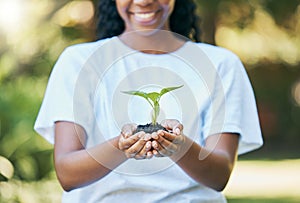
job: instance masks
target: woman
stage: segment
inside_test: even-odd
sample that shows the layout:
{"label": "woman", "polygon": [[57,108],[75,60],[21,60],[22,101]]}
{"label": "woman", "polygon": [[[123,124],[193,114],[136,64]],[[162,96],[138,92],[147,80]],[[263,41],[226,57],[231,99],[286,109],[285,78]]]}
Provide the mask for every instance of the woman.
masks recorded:
{"label": "woman", "polygon": [[[64,190],[63,202],[227,202],[221,193],[228,181],[238,154],[254,150],[262,145],[262,141],[253,92],[245,71],[239,59],[229,51],[216,47],[199,43],[199,31],[195,14],[195,3],[191,0],[101,0],[99,6],[99,41],[73,46],[64,51],[57,62],[51,75],[43,103],[35,125],[36,131],[54,144],[54,160],[57,176]],[[129,101],[115,92],[145,85],[152,81],[156,83],[167,84],[175,81],[183,83],[189,90],[183,91],[182,112],[175,113],[178,106],[171,98],[167,101],[164,120],[160,122],[167,130],[148,134],[143,132],[135,133],[137,123],[144,119],[138,111],[140,103]],[[210,61],[202,70],[196,63]],[[189,63],[200,70],[191,69]],[[145,77],[153,73],[155,77]]]}

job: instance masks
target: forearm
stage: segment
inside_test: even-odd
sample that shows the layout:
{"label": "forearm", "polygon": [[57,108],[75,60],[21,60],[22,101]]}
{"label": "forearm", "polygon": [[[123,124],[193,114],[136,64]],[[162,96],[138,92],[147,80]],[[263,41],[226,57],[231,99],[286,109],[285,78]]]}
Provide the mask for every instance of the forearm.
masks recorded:
{"label": "forearm", "polygon": [[234,162],[230,156],[225,152],[221,150],[213,149],[214,150],[209,150],[205,148],[200,146],[188,138],[187,137],[185,143],[180,153],[172,157],[171,158],[191,177],[196,181],[205,185],[218,191],[222,191],[225,187],[228,181],[233,168]]}
{"label": "forearm", "polygon": [[55,166],[58,178],[63,188],[68,191],[91,183],[102,178],[122,163],[127,159],[123,152],[118,149],[118,137],[117,137],[106,142],[89,149],[84,149],[67,153],[58,157],[55,157]]}

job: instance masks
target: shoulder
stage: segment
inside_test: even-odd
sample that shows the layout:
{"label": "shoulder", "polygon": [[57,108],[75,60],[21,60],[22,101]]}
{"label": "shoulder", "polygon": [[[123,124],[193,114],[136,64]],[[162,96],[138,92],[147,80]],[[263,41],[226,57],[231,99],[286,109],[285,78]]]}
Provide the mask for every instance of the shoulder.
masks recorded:
{"label": "shoulder", "polygon": [[221,62],[236,61],[240,61],[239,57],[234,53],[231,51],[227,49],[222,47],[209,44],[203,43],[196,43],[197,46],[214,62],[223,63]]}
{"label": "shoulder", "polygon": [[93,63],[93,62],[96,58],[94,54],[100,46],[111,39],[106,39],[102,40],[99,40],[99,41],[83,43],[69,46],[63,50],[55,64],[52,71],[52,77],[77,77],[81,70],[88,64]]}
{"label": "shoulder", "polygon": [[92,42],[89,42],[72,45],[67,47],[63,50],[55,64],[54,69],[54,70],[71,71],[79,72],[83,67],[85,65],[89,63],[93,63],[97,58],[97,51],[102,45],[111,40],[111,38],[107,38],[107,39],[100,40]]}
{"label": "shoulder", "polygon": [[234,53],[231,51],[225,48],[217,46],[204,43],[195,43],[204,53],[209,59],[219,73],[220,74],[226,74],[230,72],[241,71],[246,71],[243,69],[245,69],[243,64],[239,57]]}
{"label": "shoulder", "polygon": [[107,42],[108,42],[112,39],[110,38],[106,38],[108,39],[104,39],[92,42],[81,43],[79,44],[71,45],[65,48],[60,57],[70,57],[74,60],[83,60],[88,58],[100,47]]}

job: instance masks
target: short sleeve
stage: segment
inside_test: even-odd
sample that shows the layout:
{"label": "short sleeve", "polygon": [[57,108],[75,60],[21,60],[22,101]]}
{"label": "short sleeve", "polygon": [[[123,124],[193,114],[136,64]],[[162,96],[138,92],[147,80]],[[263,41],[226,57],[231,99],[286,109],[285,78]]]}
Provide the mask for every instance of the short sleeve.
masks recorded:
{"label": "short sleeve", "polygon": [[[212,95],[210,104],[202,116],[204,120],[203,125],[203,136],[205,140],[209,135],[217,133],[236,133],[240,135],[238,154],[246,153],[261,147],[263,143],[254,93],[250,81],[243,65],[237,56],[226,50],[223,56],[223,60],[219,63],[217,68],[218,76],[217,80],[221,80],[222,89],[217,89]],[[224,98],[221,102],[215,98],[219,98],[213,94],[220,94],[224,94]]]}
{"label": "short sleeve", "polygon": [[[82,120],[88,120],[84,114],[81,119],[76,119],[80,116],[74,117],[74,105],[80,96],[84,100],[87,96],[81,96],[76,93],[76,87],[78,87],[78,78],[80,74],[82,66],[82,62],[80,57],[76,56],[76,52],[74,52],[74,49],[69,47],[62,53],[54,66],[49,79],[45,93],[34,127],[35,131],[45,138],[48,141],[53,144],[54,142],[54,129],[56,121],[65,121],[74,122],[83,126],[87,125]],[[88,102],[83,101],[84,105],[81,107],[86,109],[90,108]]]}

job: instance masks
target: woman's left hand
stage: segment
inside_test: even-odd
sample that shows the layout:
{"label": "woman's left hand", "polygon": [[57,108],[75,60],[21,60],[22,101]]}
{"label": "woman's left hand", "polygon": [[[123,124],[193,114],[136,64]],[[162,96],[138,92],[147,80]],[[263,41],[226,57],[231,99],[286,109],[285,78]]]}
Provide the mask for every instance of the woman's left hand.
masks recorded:
{"label": "woman's left hand", "polygon": [[152,133],[152,139],[155,139],[152,141],[153,153],[154,155],[158,157],[162,157],[166,156],[169,157],[180,151],[182,144],[184,143],[185,137],[182,132],[183,130],[183,126],[179,121],[172,119],[167,119],[163,121],[162,120],[161,124],[163,127],[167,129],[167,131],[161,130],[155,133]]}
{"label": "woman's left hand", "polygon": [[134,158],[138,160],[141,159],[148,159],[152,158],[153,155],[151,151],[151,143],[150,138],[151,140],[151,135],[144,132],[140,132],[133,134],[136,129],[137,125],[135,124],[127,124],[122,127],[122,129],[121,133],[119,137],[119,141],[118,145],[120,150],[124,152],[127,158]]}

